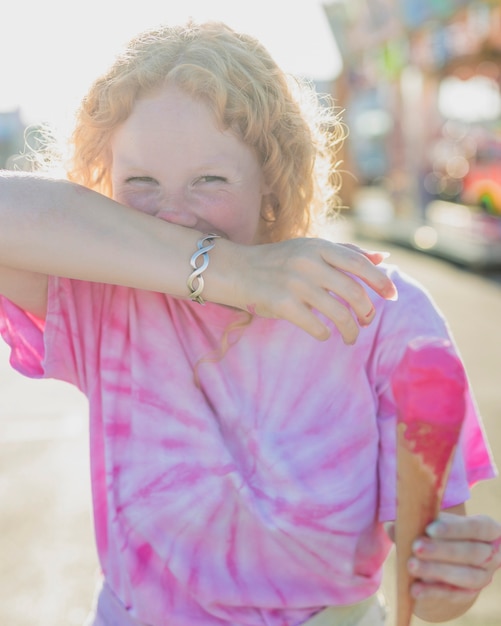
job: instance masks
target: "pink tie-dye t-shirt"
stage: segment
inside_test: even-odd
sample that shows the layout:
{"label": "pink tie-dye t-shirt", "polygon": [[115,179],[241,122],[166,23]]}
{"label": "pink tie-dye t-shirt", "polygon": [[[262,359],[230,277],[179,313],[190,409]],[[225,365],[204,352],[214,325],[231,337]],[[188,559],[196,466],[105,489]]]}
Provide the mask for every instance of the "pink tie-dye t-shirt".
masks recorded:
{"label": "pink tie-dye t-shirt", "polygon": [[[362,329],[357,345],[346,347],[334,326],[331,339],[320,343],[286,321],[255,318],[242,330],[228,334],[230,346],[223,356],[214,354],[230,324],[247,318],[244,313],[210,303],[205,306],[156,293],[58,278],[50,279],[48,316],[44,325],[3,299],[2,334],[12,347],[12,364],[26,375],[54,377],[74,384],[89,397],[93,502],[98,553],[107,582],[133,617],[151,626],[201,625],[295,626],[322,606],[355,603],[376,592],[389,546],[380,522],[394,518],[395,509],[395,411],[389,380],[409,340],[419,335],[448,336],[447,326],[423,290],[393,269],[389,269],[401,294],[398,302],[387,302],[372,294],[378,315],[370,327]],[[450,506],[468,499],[468,486],[494,473],[477,414],[470,397],[461,453],[457,455],[444,504]]]}

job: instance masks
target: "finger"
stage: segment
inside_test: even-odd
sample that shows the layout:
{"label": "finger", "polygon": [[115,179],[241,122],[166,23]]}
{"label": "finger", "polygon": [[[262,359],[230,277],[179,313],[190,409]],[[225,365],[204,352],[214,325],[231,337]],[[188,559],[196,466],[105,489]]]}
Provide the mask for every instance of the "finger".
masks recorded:
{"label": "finger", "polygon": [[387,259],[391,256],[389,252],[381,251],[368,251],[362,250],[361,253],[365,255],[373,264],[378,265]]}
{"label": "finger", "polygon": [[[345,344],[350,345],[355,343],[360,331],[360,327],[355,320],[354,314],[346,303],[340,300],[324,290],[305,288],[304,300],[311,309],[324,316],[333,322],[340,333]],[[369,306],[373,309],[372,303],[369,302]],[[369,318],[366,323],[371,320]],[[319,319],[316,313],[315,316]]]}
{"label": "finger", "polygon": [[492,581],[492,572],[482,568],[464,565],[453,564],[433,561],[434,562],[423,561],[412,557],[408,563],[408,569],[412,576],[428,583],[439,583],[453,586],[459,588],[479,591]]}
{"label": "finger", "polygon": [[[321,302],[315,302],[311,304],[320,311],[321,303],[326,304],[327,308],[335,312],[340,311],[340,306],[351,308],[350,318],[355,316],[361,326],[367,326],[375,317],[376,310],[365,288],[350,276],[340,271],[332,272],[327,269],[316,273],[319,281],[328,293],[330,300],[325,300],[320,291],[316,295],[316,299],[322,298]],[[351,321],[346,318],[346,322],[350,325],[350,333],[359,332],[352,325]],[[336,322],[337,316],[333,317],[326,311],[329,318]],[[339,320],[343,323],[345,315]]]}
{"label": "finger", "polygon": [[438,583],[433,584],[420,581],[416,581],[411,586],[410,591],[412,596],[419,600],[424,600],[428,601],[433,600],[437,602],[443,601],[449,604],[455,604],[466,605],[473,601],[478,594],[478,590],[470,589],[462,589]]}
{"label": "finger", "polygon": [[479,567],[485,567],[493,558],[496,552],[496,548],[491,542],[471,541],[446,541],[434,540],[425,537],[421,537],[414,542],[412,547],[413,553],[418,559],[425,561],[441,561],[450,563],[463,564]]}
{"label": "finger", "polygon": [[[245,308],[249,312],[254,315],[288,320],[318,340],[325,341],[331,336],[331,329],[321,317],[322,315],[332,321],[339,331],[344,342],[350,345],[355,343],[359,333],[359,327],[348,304],[339,300],[319,286],[300,284],[294,289],[294,295],[286,290],[280,295],[276,293],[272,309],[259,303],[248,303]],[[367,324],[370,320],[370,314],[365,321]],[[372,304],[369,300],[369,307],[373,310]]]}
{"label": "finger", "polygon": [[378,294],[386,299],[397,300],[397,290],[394,284],[388,276],[380,269],[376,266],[363,254],[346,246],[332,246],[324,249],[322,254],[325,261],[331,266],[359,277]]}
{"label": "finger", "polygon": [[481,515],[461,516],[444,512],[441,512],[436,520],[429,525],[426,530],[426,534],[432,538],[452,540],[471,540],[487,542],[495,542],[501,538],[501,524],[488,516]]}
{"label": "finger", "polygon": [[344,243],[340,245],[344,245],[348,248],[366,256],[373,264],[378,265],[391,256],[390,252],[384,251],[380,251],[368,250],[354,244],[348,243]]}
{"label": "finger", "polygon": [[[320,341],[325,341],[330,337],[331,332],[328,326],[313,312],[309,306],[284,299],[283,303],[278,304],[272,317],[282,319],[288,320],[309,334],[314,338]],[[269,312],[260,311],[259,307],[254,307],[253,312],[270,318]]]}

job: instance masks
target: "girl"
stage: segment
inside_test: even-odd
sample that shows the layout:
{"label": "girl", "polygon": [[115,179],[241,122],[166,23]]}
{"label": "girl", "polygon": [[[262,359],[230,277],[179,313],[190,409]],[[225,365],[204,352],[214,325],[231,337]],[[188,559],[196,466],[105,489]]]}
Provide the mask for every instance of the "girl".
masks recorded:
{"label": "girl", "polygon": [[[0,182],[0,291],[4,296],[0,330],[12,349],[12,364],[28,376],[56,377],[74,384],[89,397],[95,537],[104,578],[92,626],[296,625],[310,623],[382,625],[384,617],[377,593],[390,542],[382,526],[395,516],[395,409],[389,382],[409,340],[421,334],[448,337],[447,325],[421,288],[394,268],[377,268],[383,257],[309,237],[317,208],[335,192],[332,148],[340,139],[340,121],[327,109],[317,108],[312,119],[283,74],[258,42],[217,23],[157,29],[140,35],[92,87],[81,108],[73,138],[73,154],[67,181],[7,173]],[[419,580],[413,587],[418,615],[433,621],[447,620],[466,611],[501,561],[497,548],[501,526],[488,517],[464,517],[469,485],[494,473],[477,415],[470,397],[462,445],[454,465],[443,505],[455,514],[440,516],[410,563]]]}

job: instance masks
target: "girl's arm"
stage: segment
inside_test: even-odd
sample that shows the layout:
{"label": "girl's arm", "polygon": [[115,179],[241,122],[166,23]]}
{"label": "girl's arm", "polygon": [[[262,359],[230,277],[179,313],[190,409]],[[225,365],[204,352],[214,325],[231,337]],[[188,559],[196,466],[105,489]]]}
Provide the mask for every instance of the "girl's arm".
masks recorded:
{"label": "girl's arm", "polygon": [[[93,191],[69,182],[24,174],[5,172],[0,177],[0,292],[31,312],[43,317],[46,307],[47,275],[55,275],[163,292],[176,297],[188,297],[187,278],[191,271],[189,260],[202,233],[172,224],[122,205]],[[219,238],[210,254],[210,265],[204,273],[205,287],[202,297],[210,301],[251,311],[263,316],[287,319],[318,339],[327,339],[329,332],[312,309],[317,310],[333,320],[347,343],[355,342],[360,326],[368,324],[374,316],[374,309],[365,289],[346,274],[356,275],[383,297],[395,298],[395,285],[375,266],[383,259],[379,253],[365,253],[353,248],[318,239],[300,239],[258,246],[242,246]],[[331,296],[328,292],[338,294],[346,304]]]}

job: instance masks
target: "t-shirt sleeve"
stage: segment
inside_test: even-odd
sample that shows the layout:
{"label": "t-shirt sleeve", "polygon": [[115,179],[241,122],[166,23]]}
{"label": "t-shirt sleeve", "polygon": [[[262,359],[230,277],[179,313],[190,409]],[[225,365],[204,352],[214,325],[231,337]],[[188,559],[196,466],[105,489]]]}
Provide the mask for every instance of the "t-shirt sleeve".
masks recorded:
{"label": "t-shirt sleeve", "polygon": [[[400,297],[398,302],[386,304],[378,330],[379,335],[372,361],[372,369],[377,393],[379,434],[380,438],[379,475],[379,516],[381,521],[394,520],[396,510],[396,408],[391,387],[391,379],[402,358],[409,341],[420,336],[448,338],[458,354],[457,347],[445,319],[425,290],[409,278],[395,271],[392,277],[396,282]],[[442,504],[443,509],[466,501],[470,495],[470,488],[478,481],[494,477],[496,472],[480,416],[469,384],[465,391],[466,411],[459,444],[456,450]]]}
{"label": "t-shirt sleeve", "polygon": [[45,322],[20,308],[5,297],[0,296],[0,334],[10,348],[10,363],[12,367],[27,377],[40,378],[44,376],[43,362],[45,353],[44,334]]}
{"label": "t-shirt sleeve", "polygon": [[0,332],[3,338],[10,347],[10,363],[19,373],[32,378],[53,378],[67,382],[76,386],[86,394],[88,374],[97,353],[97,344],[94,340],[95,336],[95,329],[99,327],[99,318],[102,301],[102,285],[51,276],[49,280],[48,291],[48,308],[45,320],[41,320],[20,308],[5,297],[0,297]]}

